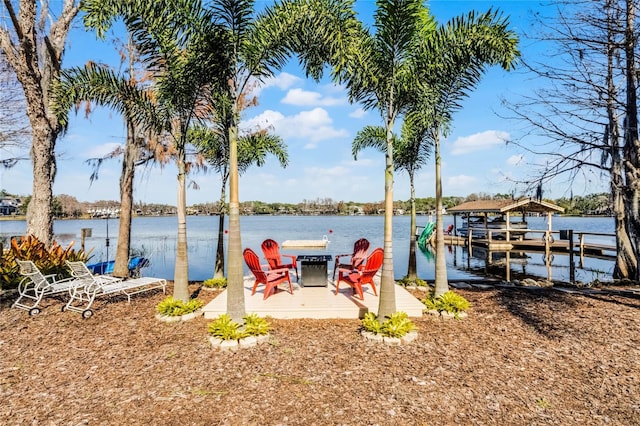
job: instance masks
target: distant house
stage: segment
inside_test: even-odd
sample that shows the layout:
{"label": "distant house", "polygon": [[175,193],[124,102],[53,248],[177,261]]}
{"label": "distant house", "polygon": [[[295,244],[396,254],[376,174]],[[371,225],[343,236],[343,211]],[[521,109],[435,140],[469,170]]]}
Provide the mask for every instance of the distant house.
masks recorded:
{"label": "distant house", "polygon": [[16,198],[2,198],[0,201],[0,215],[13,215],[17,213],[18,209],[21,204],[21,200]]}

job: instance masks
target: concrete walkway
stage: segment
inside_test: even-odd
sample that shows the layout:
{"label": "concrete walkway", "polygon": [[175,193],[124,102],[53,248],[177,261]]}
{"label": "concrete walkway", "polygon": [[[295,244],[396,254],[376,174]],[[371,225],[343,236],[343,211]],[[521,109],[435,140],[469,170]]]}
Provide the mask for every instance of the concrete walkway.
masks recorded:
{"label": "concrete walkway", "polygon": [[[247,313],[255,313],[263,317],[269,316],[273,318],[283,319],[306,318],[322,319],[339,318],[361,318],[369,311],[377,313],[379,301],[379,297],[374,295],[370,286],[364,286],[364,300],[354,297],[352,289],[343,283],[336,296],[335,292],[335,284],[329,279],[327,287],[302,287],[293,282],[293,295],[289,293],[288,285],[281,285],[277,291],[264,300],[264,286],[259,286],[255,294],[250,296],[254,281],[252,277],[245,277],[244,291],[245,299],[245,308]],[[421,317],[425,306],[420,301],[401,286],[395,285],[396,310],[405,312],[411,317]],[[212,319],[227,311],[227,292],[224,291],[203,308],[205,318]],[[379,293],[379,281],[375,282]]]}

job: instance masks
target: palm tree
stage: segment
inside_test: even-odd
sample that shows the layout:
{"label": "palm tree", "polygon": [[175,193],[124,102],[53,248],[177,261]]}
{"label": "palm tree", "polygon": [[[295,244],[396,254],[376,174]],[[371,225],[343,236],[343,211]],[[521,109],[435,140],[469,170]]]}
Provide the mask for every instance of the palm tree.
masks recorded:
{"label": "palm tree", "polygon": [[[52,94],[52,109],[65,129],[68,124],[67,115],[70,109],[79,102],[84,101],[111,106],[123,115],[127,130],[125,148],[108,155],[113,156],[122,153],[123,159],[120,181],[120,193],[121,201],[118,240],[113,275],[120,277],[128,276],[128,270],[133,202],[133,185],[136,166],[143,164],[153,157],[153,151],[143,155],[146,140],[141,134],[154,125],[155,105],[147,90],[136,85],[136,79],[123,77],[104,67],[91,63],[81,68],[74,68],[62,71],[60,79],[54,86]],[[92,175],[92,180],[97,178],[97,169]],[[98,161],[97,168],[102,162]]]}
{"label": "palm tree", "polygon": [[385,125],[386,136],[384,249],[385,255],[382,271],[378,320],[382,321],[395,311],[395,300],[392,249],[393,172],[395,167],[393,128],[398,117],[407,113],[407,119],[420,123],[416,128],[427,129],[423,139],[433,141],[435,149],[437,214],[436,225],[437,250],[436,269],[436,295],[441,294],[443,287],[447,289],[442,222],[442,196],[440,176],[439,134],[443,124],[449,124],[451,111],[459,106],[459,100],[474,86],[486,65],[499,64],[508,70],[518,54],[516,47],[517,39],[513,33],[507,30],[507,20],[490,11],[477,17],[472,12],[466,17],[455,18],[445,26],[438,28],[421,0],[378,0],[374,26],[377,31],[373,35],[363,31],[345,64],[339,66],[339,74],[347,86],[351,100],[362,102],[366,109],[379,109]]}
{"label": "palm tree", "polygon": [[[229,177],[229,153],[228,134],[221,131],[221,126],[210,129],[203,126],[199,126],[190,130],[190,139],[211,166],[221,175],[221,190],[219,203],[220,207],[219,215],[218,236],[214,274],[214,278],[220,278],[224,276],[224,266],[225,262],[224,249],[224,236],[223,232],[226,209],[226,188]],[[239,137],[238,144],[238,162],[239,174],[243,174],[252,164],[262,168],[266,161],[267,154],[275,155],[283,168],[289,164],[286,146],[280,137],[268,134],[264,131],[257,131]]]}
{"label": "palm tree", "polygon": [[[415,173],[425,165],[430,153],[432,144],[428,136],[427,129],[420,129],[415,128],[418,123],[414,123],[410,120],[405,119],[399,139],[394,133],[393,138],[394,161],[396,170],[405,170],[409,176],[410,188],[410,208],[411,212],[410,227],[410,241],[408,265],[406,278],[410,281],[416,281],[417,277],[416,252],[416,214],[415,191]],[[352,151],[355,160],[360,151],[367,147],[372,147],[382,152],[386,150],[386,132],[384,128],[379,126],[367,126],[358,132],[352,144]]]}
{"label": "palm tree", "polygon": [[160,3],[149,3],[143,0],[89,0],[83,3],[84,21],[87,27],[96,29],[98,36],[102,36],[117,17],[123,18],[143,61],[154,80],[159,114],[166,138],[173,144],[176,153],[177,177],[177,208],[178,226],[175,261],[174,288],[174,298],[184,301],[189,300],[186,219],[186,177],[189,166],[187,162],[188,129],[201,113],[200,108],[205,106],[210,93],[215,93],[227,85],[228,67],[229,62],[224,49],[229,40],[222,28],[215,23],[214,16],[204,8],[199,0],[170,0]]}
{"label": "palm tree", "polygon": [[420,83],[414,97],[408,116],[412,120],[423,123],[419,127],[429,129],[429,139],[433,141],[435,162],[436,200],[436,246],[435,297],[440,296],[448,290],[448,285],[445,256],[442,210],[443,208],[442,197],[440,135],[446,135],[452,120],[453,113],[462,107],[461,101],[467,97],[480,80],[482,75],[488,66],[497,65],[508,71],[514,66],[519,54],[517,47],[518,40],[516,34],[508,29],[509,21],[494,9],[480,14],[472,12],[464,16],[454,18],[425,37],[417,44],[416,65],[416,75]]}
{"label": "palm tree", "polygon": [[357,24],[349,0],[290,0],[279,3],[254,18],[253,0],[218,0],[211,3],[211,9],[205,10],[198,0],[173,0],[149,6],[145,0],[88,0],[84,3],[85,25],[96,29],[101,37],[116,17],[122,17],[157,81],[159,107],[164,108],[169,136],[174,139],[178,158],[178,232],[174,297],[184,300],[187,296],[186,214],[184,194],[186,168],[185,149],[188,128],[196,114],[196,106],[205,105],[210,92],[225,97],[230,110],[225,126],[229,136],[229,240],[227,273],[228,277],[228,314],[236,321],[244,316],[244,300],[242,254],[239,214],[238,179],[238,127],[241,97],[249,83],[271,76],[284,65],[290,53],[299,53],[301,63],[309,75],[319,80],[326,62],[337,63],[348,32]]}
{"label": "palm tree", "polygon": [[350,100],[360,102],[365,109],[378,109],[384,124],[386,146],[383,150],[385,154],[384,248],[384,259],[382,267],[378,316],[380,322],[396,311],[392,248],[393,193],[394,158],[393,131],[397,118],[405,113],[411,102],[414,90],[418,83],[415,79],[413,56],[416,50],[416,44],[422,34],[430,30],[433,25],[426,9],[422,4],[422,0],[378,0],[374,21],[375,34],[371,34],[365,30],[361,30],[348,53],[348,60],[337,65],[337,73],[348,89]]}
{"label": "palm tree", "polygon": [[212,6],[218,21],[227,31],[229,42],[226,46],[231,73],[228,77],[228,84],[222,92],[229,108],[224,132],[228,135],[229,181],[229,238],[227,276],[227,313],[235,320],[240,321],[245,314],[243,264],[240,226],[239,179],[240,164],[238,128],[241,108],[247,88],[253,81],[268,78],[284,66],[289,56],[294,53],[299,54],[300,62],[310,76],[319,79],[327,62],[335,63],[339,61],[341,48],[346,38],[345,33],[351,31],[356,21],[348,0],[294,0],[284,1],[266,9],[258,15],[254,15],[254,0],[216,0]]}

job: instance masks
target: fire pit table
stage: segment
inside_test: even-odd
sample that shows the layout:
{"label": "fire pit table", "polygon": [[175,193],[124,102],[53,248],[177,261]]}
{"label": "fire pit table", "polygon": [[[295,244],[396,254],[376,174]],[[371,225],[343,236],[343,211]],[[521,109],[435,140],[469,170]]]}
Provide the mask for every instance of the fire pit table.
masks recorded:
{"label": "fire pit table", "polygon": [[298,255],[296,259],[301,265],[301,283],[302,287],[326,287],[328,284],[328,262],[332,260],[332,255]]}

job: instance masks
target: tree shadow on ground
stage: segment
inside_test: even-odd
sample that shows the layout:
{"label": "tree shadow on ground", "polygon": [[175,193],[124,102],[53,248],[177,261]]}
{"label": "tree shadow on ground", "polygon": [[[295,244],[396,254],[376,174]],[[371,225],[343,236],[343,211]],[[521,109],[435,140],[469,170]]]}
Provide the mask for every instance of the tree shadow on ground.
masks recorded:
{"label": "tree shadow on ground", "polygon": [[624,308],[640,309],[640,294],[629,291],[586,290],[575,293],[566,293],[548,288],[519,288],[515,287],[499,289],[496,295],[497,301],[516,317],[539,334],[550,339],[557,339],[569,336],[576,336],[585,333],[587,328],[582,319],[587,314],[581,314],[581,311],[592,309],[594,301],[607,303]]}
{"label": "tree shadow on ground", "polygon": [[524,289],[520,288],[499,289],[496,295],[498,302],[512,314],[540,335],[550,339],[558,339],[574,331],[574,325],[565,321],[566,315],[562,315],[568,310],[574,310],[579,305],[575,295],[561,293],[545,288]]}
{"label": "tree shadow on ground", "polygon": [[602,294],[586,293],[582,296],[603,302],[611,303],[632,308],[640,309],[640,294],[630,292],[626,293],[618,292],[613,293]]}

